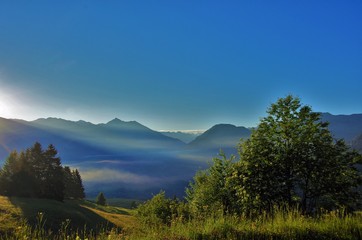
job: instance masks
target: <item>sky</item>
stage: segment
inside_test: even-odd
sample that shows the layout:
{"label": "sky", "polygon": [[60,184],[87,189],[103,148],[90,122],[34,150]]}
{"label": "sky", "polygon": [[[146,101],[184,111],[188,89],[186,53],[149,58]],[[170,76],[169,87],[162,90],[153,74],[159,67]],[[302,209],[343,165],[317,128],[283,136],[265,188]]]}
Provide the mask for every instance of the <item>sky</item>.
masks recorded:
{"label": "sky", "polygon": [[260,118],[266,115],[266,109],[279,98],[291,94],[300,97],[303,104],[309,105],[316,111],[338,114],[362,113],[362,2],[357,0],[343,1],[231,1],[143,1],[139,0],[111,1],[88,0],[84,1],[15,1],[5,0],[0,2],[0,117],[33,120],[44,117],[57,117],[73,120],[81,119],[95,123],[106,122],[116,117],[125,121],[135,120],[155,130],[174,130],[207,129],[218,122],[250,127],[256,126]]}

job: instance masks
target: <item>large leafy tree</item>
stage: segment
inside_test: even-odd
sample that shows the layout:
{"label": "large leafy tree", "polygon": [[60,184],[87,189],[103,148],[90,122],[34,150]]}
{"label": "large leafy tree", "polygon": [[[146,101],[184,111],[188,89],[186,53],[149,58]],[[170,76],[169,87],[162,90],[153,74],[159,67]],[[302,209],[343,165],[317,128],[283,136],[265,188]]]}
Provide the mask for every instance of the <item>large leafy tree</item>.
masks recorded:
{"label": "large leafy tree", "polygon": [[361,181],[361,176],[355,165],[360,162],[361,158],[359,154],[349,149],[342,140],[334,140],[328,128],[328,123],[322,122],[319,114],[312,111],[311,107],[302,105],[299,99],[290,95],[280,99],[267,110],[268,116],[262,119],[260,123],[249,139],[240,145],[240,160],[236,165],[230,181],[236,191],[239,201],[239,205],[243,211],[249,212],[253,210],[265,210],[277,204],[285,203],[289,205],[299,203],[304,211],[309,212],[328,201],[330,207],[344,206],[354,202],[360,197],[357,188]]}

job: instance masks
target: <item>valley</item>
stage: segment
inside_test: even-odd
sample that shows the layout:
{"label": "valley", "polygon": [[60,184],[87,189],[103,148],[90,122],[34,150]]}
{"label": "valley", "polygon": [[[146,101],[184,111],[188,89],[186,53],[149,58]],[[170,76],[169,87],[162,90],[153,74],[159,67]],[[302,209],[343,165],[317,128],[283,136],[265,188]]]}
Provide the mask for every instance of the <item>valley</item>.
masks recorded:
{"label": "valley", "polygon": [[[221,149],[228,155],[237,153],[237,145],[240,139],[247,139],[251,133],[251,128],[239,127],[229,124],[217,124],[204,132],[187,136],[189,142],[185,143],[185,136],[180,132],[171,136],[151,129],[135,121],[126,122],[116,118],[104,124],[95,124],[84,121],[77,122],[54,118],[40,119],[33,121],[28,121],[0,118],[0,163],[2,164],[11,150],[24,150],[36,141],[40,142],[44,147],[51,143],[56,147],[63,164],[79,169],[85,186],[87,197],[94,197],[101,191],[105,192],[107,196],[114,198],[120,197],[127,198],[146,199],[163,189],[171,196],[183,197],[184,191],[191,179],[198,170],[206,168],[213,157],[217,156]],[[362,119],[362,114],[344,115],[333,115],[323,112],[321,120],[330,122],[329,128],[336,138],[342,138],[356,150],[361,151]],[[175,138],[180,135],[180,139]]]}

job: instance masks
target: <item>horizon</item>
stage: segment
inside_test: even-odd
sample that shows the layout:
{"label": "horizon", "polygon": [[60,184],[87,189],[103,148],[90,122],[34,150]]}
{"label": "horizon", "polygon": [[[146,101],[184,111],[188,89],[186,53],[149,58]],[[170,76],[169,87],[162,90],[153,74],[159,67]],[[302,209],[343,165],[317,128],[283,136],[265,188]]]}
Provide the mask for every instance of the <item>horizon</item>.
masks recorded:
{"label": "horizon", "polygon": [[23,119],[28,121],[51,116],[74,121],[81,119],[94,123],[102,123],[115,117],[127,121],[135,120],[152,129],[188,130],[207,129],[218,123],[228,123],[238,126],[255,127],[270,105],[288,94],[300,97],[302,104],[310,105],[315,112],[328,112],[334,115],[348,115],[362,112],[362,81],[362,33],[361,2],[320,1],[293,3],[259,1],[246,3],[234,1],[223,3],[215,1],[201,2],[173,2],[161,1],[151,3],[147,1],[131,2],[62,1],[57,3],[40,0],[36,4],[24,1],[20,3],[0,2],[0,26],[3,32],[0,43],[0,117]]}
{"label": "horizon", "polygon": [[[142,122],[135,119],[131,120],[124,120],[117,117],[115,117],[111,119],[104,122],[97,122],[97,123],[89,121],[86,119],[76,119],[78,120],[67,119],[59,117],[44,117],[31,120],[16,118],[8,118],[0,116],[0,118],[11,120],[19,121],[34,122],[38,120],[43,120],[54,119],[68,121],[76,123],[77,122],[82,122],[89,123],[93,125],[99,125],[106,124],[114,120],[119,120],[123,122],[129,123],[132,122],[136,122],[144,126],[149,128],[150,127],[146,125],[142,123]],[[225,122],[221,122],[219,123],[215,123],[211,125],[206,129],[156,129],[150,128],[151,130],[156,131],[161,133],[164,132],[170,132],[175,133],[179,132],[184,133],[194,134],[196,135],[201,134],[208,130],[214,126],[222,124],[229,124],[233,125],[237,127],[244,127],[250,129],[257,127],[258,123],[254,126],[246,126],[238,124],[234,124]],[[343,116],[362,115],[362,113],[340,114],[335,114],[328,112],[319,112],[317,113],[325,114],[329,114],[335,116]]]}

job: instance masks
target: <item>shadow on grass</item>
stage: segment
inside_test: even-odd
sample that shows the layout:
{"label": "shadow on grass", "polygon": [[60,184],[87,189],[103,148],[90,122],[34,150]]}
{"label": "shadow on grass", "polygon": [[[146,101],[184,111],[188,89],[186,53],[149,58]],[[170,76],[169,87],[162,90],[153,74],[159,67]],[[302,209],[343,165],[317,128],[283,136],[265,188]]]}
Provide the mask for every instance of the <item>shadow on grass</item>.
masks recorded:
{"label": "shadow on grass", "polygon": [[[57,233],[61,230],[72,231],[77,231],[80,233],[92,233],[96,234],[100,232],[109,230],[115,227],[115,225],[89,209],[80,205],[80,201],[68,201],[62,202],[46,199],[18,198],[13,197],[9,198],[12,204],[21,209],[23,217],[27,220],[28,224],[34,227],[39,223],[37,217],[39,212],[43,214],[44,228],[46,230],[50,230],[55,233]],[[69,226],[65,227],[68,222]]]}

